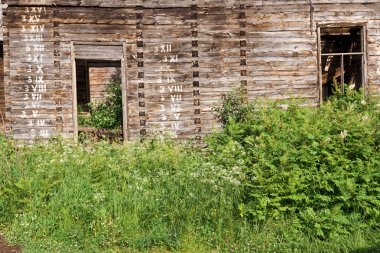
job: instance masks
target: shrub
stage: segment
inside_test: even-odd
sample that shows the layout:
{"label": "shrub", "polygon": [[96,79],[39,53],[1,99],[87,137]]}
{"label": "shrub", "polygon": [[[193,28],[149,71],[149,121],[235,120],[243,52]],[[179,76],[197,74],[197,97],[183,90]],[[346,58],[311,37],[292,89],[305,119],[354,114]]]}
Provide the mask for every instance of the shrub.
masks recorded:
{"label": "shrub", "polygon": [[219,122],[225,126],[231,121],[242,121],[244,116],[245,118],[249,112],[249,108],[251,107],[251,104],[247,104],[245,100],[244,92],[243,88],[239,87],[223,95],[222,95],[220,103],[219,103],[212,108],[215,115]]}
{"label": "shrub", "polygon": [[115,80],[109,84],[107,88],[108,93],[104,101],[91,103],[89,104],[91,117],[90,118],[90,124],[98,129],[120,129],[122,125],[122,117],[123,113],[122,106],[122,90],[121,85],[119,81]]}
{"label": "shrub", "polygon": [[91,119],[91,115],[87,114],[84,113],[83,105],[78,105],[78,125],[82,127],[90,127],[92,126]]}
{"label": "shrub", "polygon": [[[246,181],[241,208],[251,221],[266,221],[270,219],[288,219],[293,221],[293,227],[315,238],[325,239],[341,234],[351,233],[353,228],[350,224],[363,222],[362,226],[366,228],[375,228],[380,221],[380,159],[379,155],[380,133],[380,115],[377,103],[369,98],[364,99],[362,94],[350,90],[344,95],[338,94],[319,108],[304,107],[292,101],[286,110],[282,109],[275,103],[269,104],[258,110],[254,110],[244,116],[235,117],[233,111],[222,115],[226,119],[230,113],[234,120],[228,121],[223,131],[214,135],[209,140],[209,147],[212,153],[227,153],[237,155],[245,164]],[[222,98],[222,108],[226,100]],[[218,163],[224,163],[223,158]]]}
{"label": "shrub", "polygon": [[285,111],[274,103],[256,109],[251,105],[244,106],[244,112],[231,117],[225,114],[228,120],[223,131],[208,137],[209,148],[203,151],[164,139],[153,139],[119,145],[103,142],[74,145],[55,140],[50,143],[31,147],[17,147],[0,136],[0,230],[13,242],[21,244],[25,252],[121,252],[130,251],[165,252],[170,251],[197,252],[375,252],[379,250],[380,235],[378,227],[379,221],[380,177],[379,173],[380,113],[376,103],[356,93],[336,97],[319,108],[307,108],[291,102]]}

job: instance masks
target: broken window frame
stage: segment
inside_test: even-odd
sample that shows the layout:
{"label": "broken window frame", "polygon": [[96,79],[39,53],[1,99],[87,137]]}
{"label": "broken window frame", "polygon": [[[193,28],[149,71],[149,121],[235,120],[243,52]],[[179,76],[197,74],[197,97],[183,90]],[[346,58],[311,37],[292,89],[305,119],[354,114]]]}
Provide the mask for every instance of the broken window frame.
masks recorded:
{"label": "broken window frame", "polygon": [[[318,71],[319,93],[319,100],[321,104],[325,100],[323,92],[323,82],[322,57],[335,56],[340,56],[340,65],[342,70],[340,83],[344,84],[344,57],[347,56],[354,56],[358,55],[362,56],[362,87],[364,94],[367,94],[368,86],[367,82],[368,78],[367,71],[367,57],[368,59],[367,50],[367,23],[317,23],[317,30],[318,64]],[[321,42],[323,34],[320,31],[324,28],[357,28],[361,30],[361,52],[343,53],[322,53],[322,49]],[[340,88],[342,93],[344,93],[344,86],[342,84]]]}

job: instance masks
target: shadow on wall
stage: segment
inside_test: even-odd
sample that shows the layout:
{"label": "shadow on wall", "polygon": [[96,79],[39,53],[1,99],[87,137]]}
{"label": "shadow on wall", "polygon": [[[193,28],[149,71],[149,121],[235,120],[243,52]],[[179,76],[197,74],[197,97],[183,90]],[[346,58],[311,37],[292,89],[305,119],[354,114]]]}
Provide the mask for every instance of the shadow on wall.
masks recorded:
{"label": "shadow on wall", "polygon": [[6,127],[5,120],[5,116],[4,112],[1,112],[0,110],[0,134],[6,134]]}
{"label": "shadow on wall", "polygon": [[351,253],[380,253],[380,244],[378,244],[374,246],[369,248],[363,248],[352,251]]}

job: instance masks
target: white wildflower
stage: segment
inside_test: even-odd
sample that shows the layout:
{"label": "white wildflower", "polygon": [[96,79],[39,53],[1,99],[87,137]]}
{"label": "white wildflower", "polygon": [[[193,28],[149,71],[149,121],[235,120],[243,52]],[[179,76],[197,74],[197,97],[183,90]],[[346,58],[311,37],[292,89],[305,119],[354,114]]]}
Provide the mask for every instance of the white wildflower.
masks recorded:
{"label": "white wildflower", "polygon": [[348,86],[349,91],[351,91],[355,89],[355,83],[351,84]]}
{"label": "white wildflower", "polygon": [[367,104],[365,100],[362,100],[361,103],[362,105],[366,105]]}
{"label": "white wildflower", "polygon": [[368,115],[364,115],[362,118],[363,122],[364,121],[368,120],[369,116]]}
{"label": "white wildflower", "polygon": [[348,131],[346,130],[342,130],[344,131],[341,131],[340,135],[342,139],[345,139],[347,137],[348,133]]}
{"label": "white wildflower", "polygon": [[101,193],[98,193],[94,194],[94,200],[97,202],[103,202],[105,199],[105,195]]}

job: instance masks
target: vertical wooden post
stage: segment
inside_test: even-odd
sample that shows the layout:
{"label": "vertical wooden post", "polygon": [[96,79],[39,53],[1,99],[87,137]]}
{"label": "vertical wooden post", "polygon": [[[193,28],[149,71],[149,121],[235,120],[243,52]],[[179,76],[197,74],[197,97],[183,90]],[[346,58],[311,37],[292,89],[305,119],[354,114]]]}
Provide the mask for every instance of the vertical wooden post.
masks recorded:
{"label": "vertical wooden post", "polygon": [[73,133],[74,141],[77,142],[78,142],[78,120],[77,101],[77,87],[76,72],[75,55],[75,51],[74,44],[71,40],[71,56],[72,76],[72,96],[73,102],[72,100],[73,106],[72,108],[73,112],[73,120],[74,128]]}
{"label": "vertical wooden post", "polygon": [[126,73],[127,69],[127,47],[126,43],[123,43],[123,56],[121,60],[122,74],[122,105],[123,113],[122,122],[123,140],[125,143],[128,139],[129,141],[128,130],[128,106],[127,108],[128,103],[127,92],[127,77]]}
{"label": "vertical wooden post", "polygon": [[195,141],[200,142],[202,138],[202,124],[201,105],[201,101],[202,91],[200,82],[199,65],[199,53],[198,30],[199,32],[198,23],[198,6],[194,0],[191,6],[191,26],[192,32],[191,30],[192,52],[192,63],[193,91],[194,127]]}
{"label": "vertical wooden post", "polygon": [[246,16],[246,8],[245,4],[240,4],[239,16],[240,38],[240,86],[243,92],[244,92],[243,96],[244,103],[248,103],[249,98],[248,93],[248,88],[247,67],[247,47]]}
{"label": "vertical wooden post", "polygon": [[321,50],[322,50],[321,45],[321,35],[320,28],[318,25],[317,30],[317,54],[318,76],[319,94],[319,104],[321,105],[323,102],[323,94],[322,77],[322,67]]}
{"label": "vertical wooden post", "polygon": [[367,94],[369,89],[368,84],[367,62],[368,57],[367,46],[367,25],[364,25],[362,29],[362,37],[361,39],[363,56],[362,59],[362,73],[363,71],[362,78],[363,92],[365,96]]}

